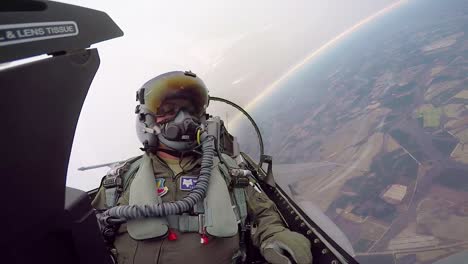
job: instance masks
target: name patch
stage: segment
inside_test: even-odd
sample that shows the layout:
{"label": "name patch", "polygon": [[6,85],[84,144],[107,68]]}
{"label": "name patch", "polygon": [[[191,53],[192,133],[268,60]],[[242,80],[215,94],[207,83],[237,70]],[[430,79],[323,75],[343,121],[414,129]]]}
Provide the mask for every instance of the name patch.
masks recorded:
{"label": "name patch", "polygon": [[180,179],[179,185],[179,189],[183,191],[188,191],[192,190],[195,186],[196,182],[197,184],[198,177],[194,176],[181,176]]}

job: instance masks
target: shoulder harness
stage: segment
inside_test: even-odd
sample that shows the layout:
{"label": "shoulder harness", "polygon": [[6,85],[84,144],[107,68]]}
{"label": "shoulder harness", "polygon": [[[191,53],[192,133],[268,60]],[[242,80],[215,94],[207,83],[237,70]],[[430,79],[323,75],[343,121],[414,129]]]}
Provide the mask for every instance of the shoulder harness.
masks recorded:
{"label": "shoulder harness", "polygon": [[[140,156],[134,157],[122,162],[120,162],[112,166],[113,167],[109,170],[104,178],[102,185],[105,189],[106,205],[107,209],[115,206],[120,196],[124,190],[124,185],[128,185],[128,179],[124,179],[124,175],[130,176],[136,172],[139,166],[139,161],[137,165],[135,163],[142,158],[141,154]],[[137,166],[131,166],[135,164]]]}
{"label": "shoulder harness", "polygon": [[[138,170],[142,156],[140,155],[114,165],[108,172],[104,178],[102,185],[105,189],[106,207],[109,208],[116,206],[119,199],[122,194],[128,187],[131,182],[132,178]],[[248,178],[246,181],[240,177],[231,175],[230,168],[238,168],[237,164],[232,158],[225,154],[222,154],[223,158],[223,161],[214,166],[218,166],[219,170],[225,179],[227,185],[230,190],[230,194],[235,214],[239,224],[243,229],[247,218],[247,206],[244,188],[248,186]],[[205,213],[204,203],[202,202],[194,207],[194,212],[201,214]],[[186,231],[194,231],[199,228],[199,223],[195,224],[191,223],[185,225],[192,226],[192,228],[183,226],[182,229],[186,229]]]}

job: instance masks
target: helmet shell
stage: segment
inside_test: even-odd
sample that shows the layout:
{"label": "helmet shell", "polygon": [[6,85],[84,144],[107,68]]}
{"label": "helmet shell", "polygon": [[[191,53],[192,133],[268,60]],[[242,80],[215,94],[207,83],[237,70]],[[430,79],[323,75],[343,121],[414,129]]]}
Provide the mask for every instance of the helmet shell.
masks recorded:
{"label": "helmet shell", "polygon": [[158,76],[146,82],[138,93],[138,99],[140,100],[140,104],[146,106],[144,107],[154,114],[157,114],[159,108],[164,101],[168,99],[185,99],[190,101],[196,109],[194,114],[199,117],[204,114],[208,106],[209,100],[208,91],[204,82],[193,73],[191,72],[173,71]]}

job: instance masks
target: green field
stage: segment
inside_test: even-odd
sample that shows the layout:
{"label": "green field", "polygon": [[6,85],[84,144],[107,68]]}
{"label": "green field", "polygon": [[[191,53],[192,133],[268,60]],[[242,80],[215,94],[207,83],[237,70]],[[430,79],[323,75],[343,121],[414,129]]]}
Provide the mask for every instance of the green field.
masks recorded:
{"label": "green field", "polygon": [[418,118],[423,118],[423,127],[426,128],[436,128],[440,126],[440,118],[443,112],[441,108],[437,108],[427,107],[426,108],[420,109],[418,112]]}

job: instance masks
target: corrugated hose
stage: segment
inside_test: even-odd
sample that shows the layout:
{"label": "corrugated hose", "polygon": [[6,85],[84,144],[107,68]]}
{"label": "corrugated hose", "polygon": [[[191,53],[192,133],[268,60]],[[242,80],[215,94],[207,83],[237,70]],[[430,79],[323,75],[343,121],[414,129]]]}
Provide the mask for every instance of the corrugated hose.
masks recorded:
{"label": "corrugated hose", "polygon": [[201,134],[201,139],[202,157],[200,174],[194,187],[185,197],[180,200],[171,202],[164,202],[156,204],[118,206],[111,208],[102,213],[97,215],[99,221],[103,224],[117,224],[125,222],[129,220],[142,218],[159,217],[184,213],[192,209],[196,203],[204,199],[206,195],[213,166],[213,162],[215,154],[215,147],[214,138],[205,132]]}

